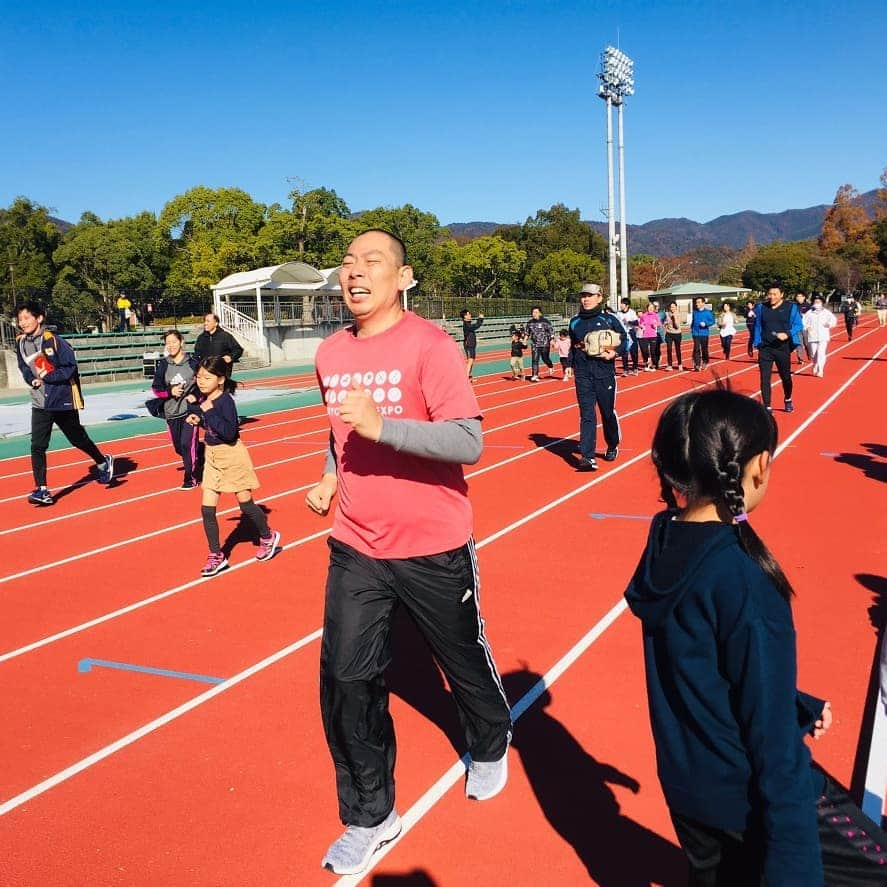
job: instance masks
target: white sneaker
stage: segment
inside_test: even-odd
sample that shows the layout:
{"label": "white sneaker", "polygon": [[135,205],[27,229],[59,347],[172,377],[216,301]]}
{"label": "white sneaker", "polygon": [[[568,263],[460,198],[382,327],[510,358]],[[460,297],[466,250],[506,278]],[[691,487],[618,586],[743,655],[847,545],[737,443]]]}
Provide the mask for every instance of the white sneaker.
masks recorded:
{"label": "white sneaker", "polygon": [[398,837],[402,829],[402,823],[396,811],[392,810],[383,822],[373,827],[348,826],[342,836],[331,845],[322,861],[322,867],[338,875],[351,875],[360,873],[368,867],[373,856],[378,850]]}
{"label": "white sneaker", "polygon": [[507,752],[498,761],[488,762],[481,762],[471,761],[468,770],[465,792],[467,798],[475,800],[486,800],[492,798],[503,790],[508,781]]}

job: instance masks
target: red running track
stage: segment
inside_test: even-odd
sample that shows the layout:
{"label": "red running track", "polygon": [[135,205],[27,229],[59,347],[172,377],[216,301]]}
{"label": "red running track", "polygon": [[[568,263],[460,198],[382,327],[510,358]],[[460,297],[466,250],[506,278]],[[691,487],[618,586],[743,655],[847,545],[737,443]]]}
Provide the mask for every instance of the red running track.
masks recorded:
{"label": "red running track", "polygon": [[[232,570],[208,581],[195,578],[205,554],[196,493],[178,492],[174,456],[156,435],[113,443],[113,451],[135,463],[120,485],[108,491],[90,483],[73,490],[52,509],[35,511],[19,500],[28,487],[26,458],[0,464],[3,623],[0,629],[0,684],[6,722],[0,743],[0,884],[260,885],[336,883],[318,862],[338,830],[332,773],[317,713],[317,660],[328,521],[313,517],[303,506],[304,490],[317,476],[327,432],[320,406],[266,415],[243,431],[258,468],[272,525],[283,533],[284,550],[270,563],[256,564],[248,539],[235,545]],[[402,883],[582,883],[679,883],[683,869],[657,783],[648,726],[638,627],[618,602],[644,541],[645,520],[590,518],[590,512],[646,516],[661,507],[646,450],[663,403],[706,379],[691,373],[656,373],[619,383],[624,444],[618,461],[594,475],[575,474],[563,459],[578,424],[573,388],[557,380],[529,386],[489,374],[475,385],[485,413],[485,456],[470,472],[488,632],[513,703],[559,662],[565,670],[517,721],[508,791],[484,805],[464,801],[456,762],[461,751],[456,719],[437,669],[407,623],[397,625],[392,708],[399,736],[398,805],[410,829],[365,879],[383,884],[408,874]],[[825,380],[797,377],[795,414],[777,416],[786,446],[776,461],[770,495],[754,520],[795,584],[801,686],[833,701],[836,723],[814,753],[838,778],[848,783],[855,758],[875,636],[866,612],[872,601],[866,577],[878,576],[884,562],[883,421],[872,408],[884,388],[885,334],[868,326],[850,346],[835,341]],[[98,658],[226,679],[219,685],[102,668],[78,674],[77,662]],[[73,483],[85,473],[78,453],[50,453],[50,478],[55,485]],[[757,389],[757,368],[743,359],[714,367],[743,391]],[[437,783],[439,801],[426,797]]]}

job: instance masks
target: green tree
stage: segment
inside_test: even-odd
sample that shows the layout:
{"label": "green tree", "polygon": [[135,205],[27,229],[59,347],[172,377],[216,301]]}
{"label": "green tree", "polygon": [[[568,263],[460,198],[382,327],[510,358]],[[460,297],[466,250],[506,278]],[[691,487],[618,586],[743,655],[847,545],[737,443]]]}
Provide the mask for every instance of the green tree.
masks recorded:
{"label": "green tree", "polygon": [[474,297],[495,296],[508,296],[514,293],[526,260],[526,254],[513,243],[496,236],[487,236],[473,239],[461,246],[451,239],[439,245],[434,253],[436,273],[432,280],[436,286],[442,286],[457,295]]}
{"label": "green tree", "polygon": [[398,236],[405,243],[407,250],[407,261],[413,268],[421,289],[430,272],[435,244],[448,236],[448,231],[441,227],[436,216],[418,209],[410,204],[392,208],[380,207],[361,213],[358,219],[358,229],[380,228]]}
{"label": "green tree", "polygon": [[600,259],[591,257],[571,249],[562,249],[550,253],[535,263],[526,274],[524,279],[527,286],[539,293],[549,295],[555,299],[563,299],[576,294],[584,282],[602,280],[605,273],[604,263]]}
{"label": "green tree", "polygon": [[110,322],[114,316],[116,296],[120,290],[125,290],[135,305],[145,301],[155,301],[160,293],[169,267],[169,245],[153,213],[143,212],[135,216],[104,223],[92,213],[84,213],[80,222],[68,231],[52,257],[61,270],[59,278],[63,283],[53,295],[59,300],[57,307],[65,315],[74,308],[63,300],[85,291],[92,292],[100,301],[105,318]]}
{"label": "green tree", "polygon": [[98,294],[84,287],[77,274],[71,266],[65,266],[60,272],[53,288],[49,312],[52,322],[65,329],[83,331],[94,324],[98,325],[106,313],[101,299]]}
{"label": "green tree", "polygon": [[580,218],[580,211],[576,209],[568,209],[563,203],[558,203],[545,210],[539,209],[534,217],[528,218],[521,227],[521,233],[517,243],[527,253],[527,261],[531,267],[541,259],[553,252],[568,249],[581,254],[586,254],[603,262],[607,261],[607,241]]}
{"label": "green tree", "polygon": [[56,276],[52,256],[61,239],[59,228],[52,220],[47,209],[34,203],[26,197],[17,197],[8,209],[0,209],[0,278],[3,282],[3,309],[8,312],[16,299],[38,298],[46,300]]}
{"label": "green tree", "polygon": [[266,219],[266,206],[254,201],[247,192],[236,188],[211,189],[204,186],[198,186],[170,200],[161,211],[159,224],[170,245],[172,259],[165,289],[167,297],[176,299],[185,296],[207,299],[209,295],[209,287],[230,273],[247,270],[255,265],[256,238]]}
{"label": "green tree", "polygon": [[811,241],[800,242],[775,242],[760,248],[757,253],[747,264],[742,274],[743,285],[757,291],[764,291],[771,286],[778,285],[788,292],[807,292],[822,289],[829,284],[824,278],[827,270],[819,260],[815,244]]}

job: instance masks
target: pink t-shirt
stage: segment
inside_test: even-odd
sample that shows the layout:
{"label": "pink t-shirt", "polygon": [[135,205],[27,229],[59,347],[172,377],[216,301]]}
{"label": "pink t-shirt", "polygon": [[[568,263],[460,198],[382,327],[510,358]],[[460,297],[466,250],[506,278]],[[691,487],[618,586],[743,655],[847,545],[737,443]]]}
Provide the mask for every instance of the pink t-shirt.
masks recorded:
{"label": "pink t-shirt", "polygon": [[563,338],[558,337],[555,346],[559,357],[565,358],[571,353],[572,345],[571,339],[569,337]]}
{"label": "pink t-shirt", "polygon": [[638,315],[638,321],[640,330],[639,335],[642,338],[652,338],[656,337],[658,327],[662,326],[658,313],[650,312],[644,312]]}
{"label": "pink t-shirt", "polygon": [[347,328],[322,341],[316,356],[316,371],[332,429],[337,460],[338,490],[332,536],[369,556],[383,560],[430,555],[460,547],[469,540],[472,530],[472,516],[462,464],[440,462],[396,451],[389,446],[363,439],[338,417],[338,407],[357,378],[371,391],[378,410],[387,420],[409,419],[433,422],[478,417],[482,414],[465,374],[464,361],[454,340],[444,331],[408,310],[397,324],[377,335],[361,339]]}

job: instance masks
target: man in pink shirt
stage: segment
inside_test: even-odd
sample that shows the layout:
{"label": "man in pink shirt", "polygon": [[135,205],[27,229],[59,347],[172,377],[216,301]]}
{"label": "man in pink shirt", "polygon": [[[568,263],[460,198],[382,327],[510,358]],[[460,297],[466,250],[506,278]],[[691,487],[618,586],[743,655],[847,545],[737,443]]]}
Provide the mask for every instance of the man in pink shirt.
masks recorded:
{"label": "man in pink shirt", "polygon": [[472,532],[472,516],[462,465],[476,463],[482,451],[480,411],[455,342],[442,330],[401,307],[401,293],[413,278],[402,241],[387,232],[372,228],[351,242],[338,278],[355,324],[323,341],[316,355],[316,371],[331,425],[331,445],[321,481],[305,497],[310,510],[325,515],[338,495],[331,537],[321,660],[321,710],[328,744],[335,764],[340,817],[347,830],[329,849],[321,865],[340,875],[365,871],[375,851],[398,836],[402,827],[394,806],[395,741],[383,673],[390,660],[389,637],[393,612],[398,604],[405,606],[426,638],[453,692],[471,757],[466,785],[467,796],[481,801],[500,792],[507,781],[507,750],[512,732],[509,708],[485,633],[479,609],[477,561]]}

